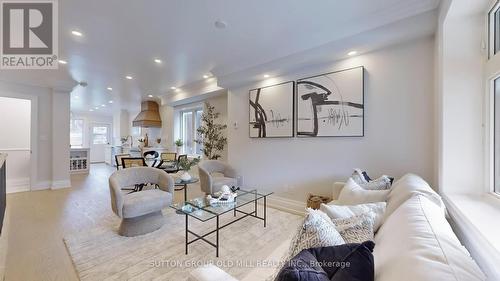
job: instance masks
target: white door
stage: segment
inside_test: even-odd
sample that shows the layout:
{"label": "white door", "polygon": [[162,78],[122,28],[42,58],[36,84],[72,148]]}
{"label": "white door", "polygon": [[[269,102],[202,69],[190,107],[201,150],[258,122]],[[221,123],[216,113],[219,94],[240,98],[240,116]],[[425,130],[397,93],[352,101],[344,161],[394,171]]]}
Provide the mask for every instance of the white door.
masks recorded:
{"label": "white door", "polygon": [[92,123],[90,127],[90,162],[93,163],[105,162],[105,145],[109,145],[111,136],[110,131],[111,125],[103,123]]}
{"label": "white door", "polygon": [[4,153],[8,154],[7,161],[6,178],[7,182],[6,193],[25,191],[29,191],[31,186],[30,174],[31,170],[31,100],[12,98],[0,97],[0,110],[1,114],[0,123],[0,147],[0,153]]}

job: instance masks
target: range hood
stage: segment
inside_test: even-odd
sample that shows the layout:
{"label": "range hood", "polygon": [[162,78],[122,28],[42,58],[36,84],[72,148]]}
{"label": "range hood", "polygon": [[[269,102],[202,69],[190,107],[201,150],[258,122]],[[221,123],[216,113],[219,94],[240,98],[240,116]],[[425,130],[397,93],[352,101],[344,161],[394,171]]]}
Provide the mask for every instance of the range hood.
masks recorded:
{"label": "range hood", "polygon": [[141,104],[141,111],[138,115],[133,121],[133,127],[161,127],[161,120],[159,112],[159,104],[154,101],[143,101]]}

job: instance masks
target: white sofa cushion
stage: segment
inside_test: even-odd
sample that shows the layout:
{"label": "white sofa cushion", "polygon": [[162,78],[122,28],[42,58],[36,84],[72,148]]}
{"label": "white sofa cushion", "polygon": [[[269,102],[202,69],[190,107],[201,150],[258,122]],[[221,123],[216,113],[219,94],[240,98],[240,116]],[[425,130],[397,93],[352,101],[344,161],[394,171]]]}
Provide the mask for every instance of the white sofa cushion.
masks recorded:
{"label": "white sofa cushion", "polygon": [[420,177],[414,174],[407,174],[394,183],[388,195],[387,200],[387,204],[385,217],[389,216],[402,204],[415,194],[419,194],[423,195],[440,207],[444,211],[445,206],[440,196],[431,188],[427,182]]}
{"label": "white sofa cushion", "polygon": [[467,251],[459,242],[448,223],[439,206],[422,194],[416,194],[398,208],[387,218],[375,237],[376,246],[374,250],[375,262],[375,279],[383,281],[426,281],[430,280],[451,281],[465,281],[486,280],[484,276]]}
{"label": "white sofa cushion", "polygon": [[204,266],[199,267],[193,270],[189,274],[188,281],[239,281],[237,279],[227,273],[223,270],[213,264],[209,264]]}
{"label": "white sofa cushion", "polygon": [[374,237],[374,232],[373,228],[375,219],[375,215],[372,211],[359,215],[347,218],[343,218],[333,219],[332,221],[335,225],[337,230],[340,234],[346,243],[362,243],[369,240],[373,241]]}
{"label": "white sofa cushion", "polygon": [[347,218],[369,212],[373,212],[375,214],[374,231],[376,232],[382,223],[386,207],[386,202],[369,203],[365,204],[351,205],[342,206],[344,205],[338,205],[338,202],[336,200],[326,204],[321,204],[320,210],[324,212],[332,219]]}
{"label": "white sofa cushion", "polygon": [[337,202],[341,205],[354,205],[359,204],[381,202],[385,202],[390,190],[366,190],[361,187],[351,178],[349,178],[340,193]]}

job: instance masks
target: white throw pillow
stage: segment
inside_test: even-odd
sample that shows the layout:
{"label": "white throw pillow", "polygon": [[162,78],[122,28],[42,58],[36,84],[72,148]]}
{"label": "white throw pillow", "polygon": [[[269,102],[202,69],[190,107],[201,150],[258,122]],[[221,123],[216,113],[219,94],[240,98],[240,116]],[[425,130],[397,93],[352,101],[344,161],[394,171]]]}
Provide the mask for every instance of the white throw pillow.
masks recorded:
{"label": "white throw pillow", "polygon": [[374,226],[375,233],[379,228],[383,221],[385,209],[386,209],[386,202],[368,203],[367,204],[351,205],[341,206],[343,205],[333,204],[337,201],[333,201],[327,204],[321,204],[320,210],[326,213],[331,219],[335,219],[348,218],[365,213],[370,212],[374,213],[375,217]]}
{"label": "white throw pillow", "polygon": [[381,202],[385,202],[390,190],[366,190],[361,187],[357,184],[356,184],[352,178],[349,178],[343,188],[339,195],[337,202],[342,205],[353,205],[369,203]]}
{"label": "white throw pillow", "polygon": [[407,200],[416,194],[420,194],[426,197],[437,205],[445,212],[445,206],[440,196],[431,188],[427,182],[420,177],[416,175],[412,174],[407,174],[394,183],[387,198],[387,205],[385,217],[387,218],[389,216],[401,205]]}
{"label": "white throw pillow", "polygon": [[468,252],[460,243],[439,207],[423,195],[416,194],[407,200],[387,218],[375,237],[376,246],[373,253],[375,265],[375,280],[394,281],[406,280],[411,281],[416,280],[463,281],[474,281],[485,280],[485,276],[470,257]]}
{"label": "white throw pillow", "polygon": [[332,221],[335,225],[337,230],[340,234],[346,243],[362,243],[366,241],[374,239],[374,224],[375,216],[373,212],[369,212],[356,216],[347,218],[333,219]]}

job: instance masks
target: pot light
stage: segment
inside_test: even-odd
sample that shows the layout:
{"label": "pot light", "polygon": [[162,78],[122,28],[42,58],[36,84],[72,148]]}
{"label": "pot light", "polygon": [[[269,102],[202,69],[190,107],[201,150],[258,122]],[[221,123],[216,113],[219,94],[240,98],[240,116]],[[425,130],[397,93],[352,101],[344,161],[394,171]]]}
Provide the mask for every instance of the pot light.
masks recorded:
{"label": "pot light", "polygon": [[81,97],[77,96],[74,96],[75,99],[79,99]]}
{"label": "pot light", "polygon": [[63,64],[67,64],[67,61],[63,60],[58,60],[58,63]]}
{"label": "pot light", "polygon": [[171,87],[170,89],[174,90],[178,89],[176,87]]}
{"label": "pot light", "polygon": [[134,78],[131,76],[125,76],[126,79],[131,80]]}
{"label": "pot light", "polygon": [[112,91],[114,89],[111,87],[107,87],[107,90]]}
{"label": "pot light", "polygon": [[179,92],[181,90],[177,88],[176,90],[175,88],[175,92]]}
{"label": "pot light", "polygon": [[89,109],[90,113],[91,112],[95,111],[93,109]]}
{"label": "pot light", "polygon": [[102,104],[101,107],[106,107],[106,105],[104,104]]}
{"label": "pot light", "polygon": [[149,98],[153,98],[153,95],[149,94],[151,95],[148,95]]}
{"label": "pot light", "polygon": [[111,104],[114,102],[111,100],[109,101],[107,102]]}
{"label": "pot light", "polygon": [[80,37],[84,36],[82,35],[84,34],[78,31],[74,30],[70,32],[72,33],[72,34],[76,36]]}
{"label": "pot light", "polygon": [[153,60],[155,61],[154,62],[158,64],[161,64],[162,62],[163,61],[157,58]]}
{"label": "pot light", "polygon": [[225,21],[221,20],[216,20],[214,23],[215,27],[219,29],[225,29],[227,27],[227,23]]}
{"label": "pot light", "polygon": [[348,56],[353,56],[357,54],[357,51],[350,51],[348,54]]}
{"label": "pot light", "polygon": [[264,74],[263,77],[265,78],[269,78],[271,76],[267,74]]}
{"label": "pot light", "polygon": [[97,105],[95,108],[96,110],[100,108],[98,107]]}
{"label": "pot light", "polygon": [[210,76],[206,74],[204,75],[203,76],[204,79],[208,79]]}

